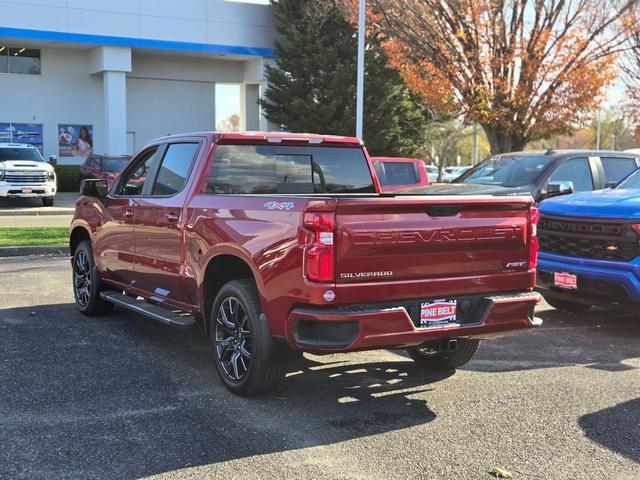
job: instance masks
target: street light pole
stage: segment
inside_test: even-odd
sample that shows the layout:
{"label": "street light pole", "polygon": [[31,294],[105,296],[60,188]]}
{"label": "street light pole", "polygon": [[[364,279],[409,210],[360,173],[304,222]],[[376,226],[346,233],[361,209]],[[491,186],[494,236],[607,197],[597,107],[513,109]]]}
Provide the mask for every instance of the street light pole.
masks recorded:
{"label": "street light pole", "polygon": [[365,47],[366,12],[365,0],[359,0],[358,29],[358,44],[357,67],[357,86],[356,109],[356,137],[363,139],[363,121],[364,99],[364,71],[365,67],[364,63]]}

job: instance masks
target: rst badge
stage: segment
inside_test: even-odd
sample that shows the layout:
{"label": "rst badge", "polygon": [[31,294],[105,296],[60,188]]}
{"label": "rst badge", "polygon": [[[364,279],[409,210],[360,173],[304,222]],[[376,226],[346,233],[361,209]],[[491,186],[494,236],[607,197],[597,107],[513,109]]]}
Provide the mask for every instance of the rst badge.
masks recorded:
{"label": "rst badge", "polygon": [[456,322],[457,314],[457,300],[447,299],[427,301],[421,303],[420,316],[420,327],[428,327],[432,325],[438,325]]}

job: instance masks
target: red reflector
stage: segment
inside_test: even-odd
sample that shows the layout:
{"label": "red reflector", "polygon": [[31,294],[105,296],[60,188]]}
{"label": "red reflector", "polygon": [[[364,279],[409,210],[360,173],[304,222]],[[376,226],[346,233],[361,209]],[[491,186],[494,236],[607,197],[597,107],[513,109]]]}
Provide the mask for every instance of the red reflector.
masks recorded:
{"label": "red reflector", "polygon": [[528,269],[535,269],[537,266],[537,260],[539,249],[539,244],[537,236],[537,225],[540,218],[540,214],[538,208],[532,206],[530,209],[529,221],[530,225],[529,232],[529,256]]}
{"label": "red reflector", "polygon": [[333,213],[306,213],[304,216],[304,226],[313,232],[313,243],[306,248],[305,253],[305,274],[309,280],[319,282],[333,282],[335,278],[334,269],[335,258],[334,251],[334,239],[335,217]]}
{"label": "red reflector", "polygon": [[632,228],[635,233],[640,237],[640,224],[632,224]]}

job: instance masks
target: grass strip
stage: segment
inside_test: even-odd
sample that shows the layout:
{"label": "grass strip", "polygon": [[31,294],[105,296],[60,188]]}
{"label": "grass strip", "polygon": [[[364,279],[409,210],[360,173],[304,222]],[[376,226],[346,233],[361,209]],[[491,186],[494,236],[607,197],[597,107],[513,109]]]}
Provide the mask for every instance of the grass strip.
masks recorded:
{"label": "grass strip", "polygon": [[18,227],[14,228],[0,228],[0,247],[31,246],[64,246],[68,244],[69,232],[68,227]]}

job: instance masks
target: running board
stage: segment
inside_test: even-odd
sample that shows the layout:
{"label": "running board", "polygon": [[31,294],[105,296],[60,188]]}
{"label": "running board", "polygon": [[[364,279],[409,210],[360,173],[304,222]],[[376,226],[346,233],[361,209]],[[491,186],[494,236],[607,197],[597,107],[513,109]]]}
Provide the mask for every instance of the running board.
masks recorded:
{"label": "running board", "polygon": [[185,328],[193,326],[196,322],[195,318],[189,313],[178,310],[170,310],[157,305],[150,304],[143,300],[139,300],[116,291],[105,291],[100,293],[100,297],[104,300],[126,309],[171,326]]}

